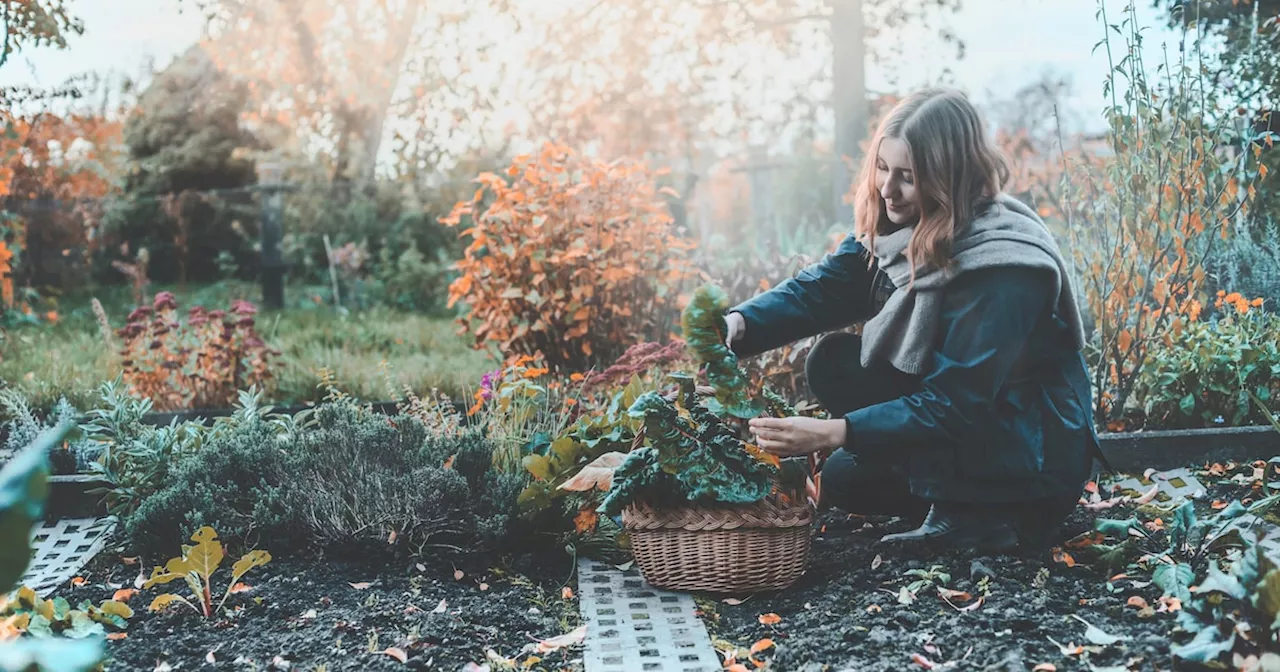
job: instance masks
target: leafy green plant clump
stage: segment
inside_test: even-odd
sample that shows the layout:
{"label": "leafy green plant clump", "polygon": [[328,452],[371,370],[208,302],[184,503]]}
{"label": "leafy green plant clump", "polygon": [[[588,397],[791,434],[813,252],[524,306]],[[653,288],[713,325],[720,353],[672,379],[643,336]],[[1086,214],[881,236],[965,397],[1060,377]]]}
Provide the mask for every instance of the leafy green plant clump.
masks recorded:
{"label": "leafy green plant clump", "polygon": [[761,454],[753,454],[732,430],[711,411],[697,403],[692,377],[674,376],[682,385],[676,403],[654,392],[645,393],[629,408],[629,414],[644,420],[646,446],[632,451],[614,472],[609,493],[598,510],[606,515],[617,515],[628,505],[642,499],[658,505],[705,504],[744,504],[759,501],[770,494],[778,471],[777,462]]}
{"label": "leafy green plant clump", "polygon": [[748,379],[739,366],[737,357],[725,343],[727,328],[724,315],[729,305],[728,295],[716,285],[704,285],[696,290],[691,300],[682,313],[682,325],[684,337],[690,349],[705,368],[708,381],[715,390],[715,398],[725,413],[742,418],[756,417],[764,410],[763,405],[750,395]]}

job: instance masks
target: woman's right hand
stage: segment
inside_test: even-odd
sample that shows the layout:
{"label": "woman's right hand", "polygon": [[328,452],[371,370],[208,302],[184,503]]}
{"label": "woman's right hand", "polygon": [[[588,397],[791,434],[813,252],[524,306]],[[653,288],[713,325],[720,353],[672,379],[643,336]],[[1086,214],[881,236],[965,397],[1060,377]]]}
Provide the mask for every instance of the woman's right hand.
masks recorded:
{"label": "woman's right hand", "polygon": [[745,318],[739,312],[732,312],[725,315],[725,319],[727,328],[727,334],[725,340],[725,346],[732,350],[734,342],[740,340],[745,336],[746,328]]}

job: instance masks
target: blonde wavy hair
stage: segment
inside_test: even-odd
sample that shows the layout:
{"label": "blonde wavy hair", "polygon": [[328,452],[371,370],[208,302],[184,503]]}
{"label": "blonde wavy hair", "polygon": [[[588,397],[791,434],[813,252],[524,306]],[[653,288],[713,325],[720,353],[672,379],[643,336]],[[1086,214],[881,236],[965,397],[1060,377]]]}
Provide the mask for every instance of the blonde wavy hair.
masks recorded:
{"label": "blonde wavy hair", "polygon": [[876,185],[876,164],[881,141],[887,137],[900,139],[907,145],[914,180],[921,204],[920,215],[907,249],[913,280],[918,265],[942,270],[952,264],[951,251],[957,230],[973,220],[984,203],[994,198],[1009,179],[1009,165],[1000,150],[990,141],[979,112],[962,92],[949,89],[927,89],[911,94],[896,105],[881,122],[865,157],[857,180],[855,233],[874,256],[876,235],[889,233],[896,227],[887,217],[884,201]]}

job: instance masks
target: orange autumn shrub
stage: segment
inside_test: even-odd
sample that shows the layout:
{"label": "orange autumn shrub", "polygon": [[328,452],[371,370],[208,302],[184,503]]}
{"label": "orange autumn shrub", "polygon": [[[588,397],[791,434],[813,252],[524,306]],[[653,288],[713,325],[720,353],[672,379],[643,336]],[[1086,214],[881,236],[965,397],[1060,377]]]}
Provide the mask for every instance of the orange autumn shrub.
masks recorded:
{"label": "orange autumn shrub", "polygon": [[1056,162],[1044,160],[1031,177],[1034,199],[1052,228],[1067,230],[1063,250],[1074,264],[1077,296],[1092,332],[1085,351],[1095,395],[1094,423],[1111,431],[1125,431],[1141,425],[1149,400],[1141,398],[1146,367],[1173,348],[1185,331],[1199,322],[1206,305],[1204,259],[1211,249],[1229,236],[1256,198],[1255,185],[1267,169],[1250,162],[1260,152],[1263,139],[1240,138],[1213,88],[1208,87],[1200,70],[1185,60],[1160,70],[1149,80],[1140,54],[1132,48],[1139,38],[1131,12],[1122,23],[1127,31],[1116,46],[1109,34],[1100,45],[1130,55],[1112,68],[1105,85],[1114,103],[1107,111],[1108,130],[1103,139],[1077,139]]}
{"label": "orange autumn shrub", "polygon": [[133,394],[151,399],[156,409],[162,411],[201,408],[223,408],[231,406],[240,390],[263,385],[272,378],[271,360],[280,354],[266,345],[255,329],[256,306],[246,301],[234,301],[230,311],[208,310],[198,305],[190,308],[185,324],[178,319],[176,299],[169,291],[156,294],[151,306],[140,306],[129,315],[127,324],[116,332],[123,339],[122,358],[123,379]]}
{"label": "orange autumn shrub", "polygon": [[456,263],[461,275],[450,286],[449,306],[464,302],[467,311],[459,319],[463,333],[473,334],[476,347],[495,346],[505,355],[541,353],[550,367],[583,370],[599,361],[611,361],[636,342],[664,339],[678,319],[680,291],[695,272],[692,260],[693,243],[679,236],[661,195],[669,190],[655,187],[656,174],[642,163],[626,160],[603,162],[580,155],[565,147],[548,142],[538,154],[517,156],[502,176],[484,172],[475,179],[481,185],[471,200],[458,203],[442,224],[464,227],[459,236],[471,238],[463,259]]}

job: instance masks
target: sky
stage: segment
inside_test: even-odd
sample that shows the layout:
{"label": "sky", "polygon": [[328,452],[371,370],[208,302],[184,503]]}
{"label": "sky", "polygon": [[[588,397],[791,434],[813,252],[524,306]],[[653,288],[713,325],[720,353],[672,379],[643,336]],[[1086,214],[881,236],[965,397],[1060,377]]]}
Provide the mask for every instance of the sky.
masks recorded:
{"label": "sky", "polygon": [[[1097,7],[1095,0],[962,0],[963,9],[945,21],[966,45],[966,58],[957,62],[927,34],[903,38],[923,41],[918,57],[908,56],[896,66],[901,75],[897,88],[904,89],[934,81],[945,66],[954,73],[953,83],[969,92],[978,102],[1006,99],[1045,72],[1064,73],[1073,83],[1073,95],[1067,100],[1068,114],[1077,117],[1081,131],[1101,126],[1102,79],[1107,69],[1105,54],[1090,52],[1102,33],[1094,15]],[[83,72],[137,77],[151,60],[159,70],[202,36],[203,19],[191,4],[174,0],[70,0],[73,11],[85,21],[85,35],[71,37],[69,50],[37,49],[20,54],[0,69],[0,85],[24,84],[55,85]],[[1146,44],[1150,57],[1158,54],[1162,42],[1175,39],[1148,0],[1137,0],[1140,23],[1153,27]],[[881,72],[868,71],[868,84],[874,91],[890,87]],[[1124,4],[1123,0],[1106,0],[1108,11],[1118,16]]]}

